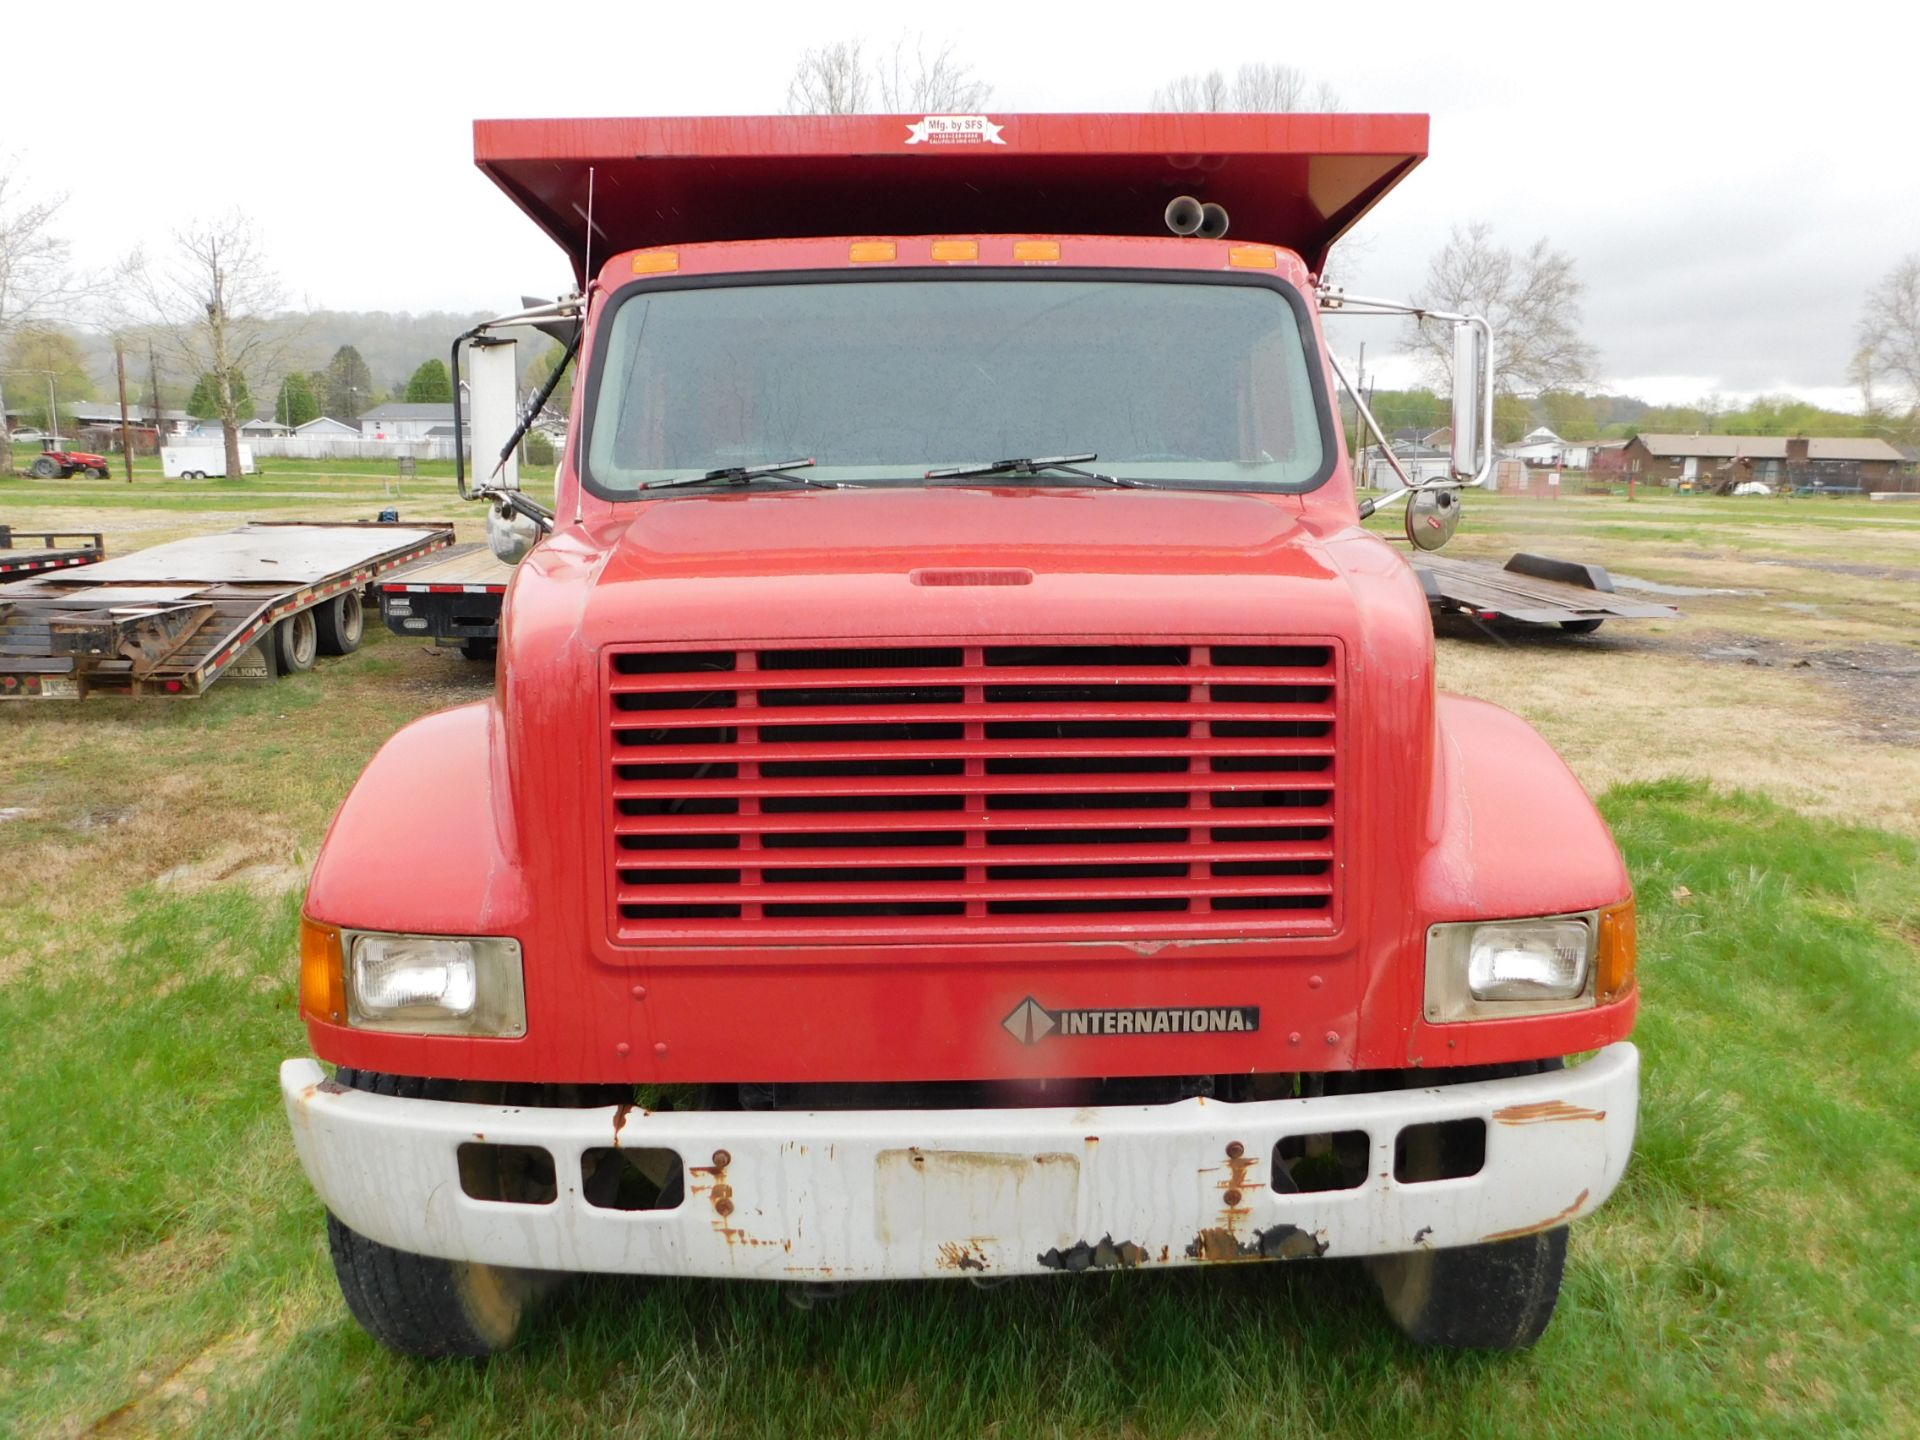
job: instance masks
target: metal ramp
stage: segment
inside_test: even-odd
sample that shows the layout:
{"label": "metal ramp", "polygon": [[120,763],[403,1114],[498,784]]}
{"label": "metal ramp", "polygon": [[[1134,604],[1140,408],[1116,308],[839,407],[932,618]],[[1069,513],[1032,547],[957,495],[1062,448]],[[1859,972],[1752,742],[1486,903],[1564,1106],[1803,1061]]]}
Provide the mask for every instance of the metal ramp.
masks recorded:
{"label": "metal ramp", "polygon": [[1436,616],[1458,615],[1480,623],[1513,622],[1590,630],[1612,619],[1673,619],[1681,614],[1676,608],[1655,602],[1625,598],[1614,592],[1610,577],[1602,567],[1524,553],[1514,555],[1504,565],[1423,551],[1410,559]]}

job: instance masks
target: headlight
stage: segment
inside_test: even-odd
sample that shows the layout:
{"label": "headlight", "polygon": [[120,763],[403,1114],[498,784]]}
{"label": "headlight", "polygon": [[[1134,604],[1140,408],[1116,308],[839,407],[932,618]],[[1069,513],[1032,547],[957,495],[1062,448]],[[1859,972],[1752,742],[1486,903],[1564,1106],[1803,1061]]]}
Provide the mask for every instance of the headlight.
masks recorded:
{"label": "headlight", "polygon": [[521,947],[514,939],[487,937],[452,937],[344,931],[303,919],[303,1010],[314,1018],[362,1029],[427,1034],[515,1038],[526,1033]]}
{"label": "headlight", "polygon": [[1586,986],[1591,933],[1586,921],[1543,921],[1475,926],[1468,944],[1467,983],[1473,998],[1481,1000],[1567,999],[1580,995]]}
{"label": "headlight", "polygon": [[1595,953],[1603,911],[1495,922],[1467,922],[1431,926],[1428,932],[1425,1017],[1436,1022],[1517,1017],[1592,1008],[1595,1004]]}

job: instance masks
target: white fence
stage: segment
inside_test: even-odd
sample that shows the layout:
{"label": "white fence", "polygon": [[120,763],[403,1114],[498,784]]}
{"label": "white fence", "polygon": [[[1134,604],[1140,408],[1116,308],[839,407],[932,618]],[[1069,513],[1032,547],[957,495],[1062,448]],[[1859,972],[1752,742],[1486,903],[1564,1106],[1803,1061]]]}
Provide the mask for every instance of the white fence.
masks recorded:
{"label": "white fence", "polygon": [[338,460],[372,460],[410,457],[416,459],[451,460],[455,456],[452,437],[393,440],[358,439],[349,437],[291,435],[287,436],[263,436],[247,440],[258,458],[284,458]]}

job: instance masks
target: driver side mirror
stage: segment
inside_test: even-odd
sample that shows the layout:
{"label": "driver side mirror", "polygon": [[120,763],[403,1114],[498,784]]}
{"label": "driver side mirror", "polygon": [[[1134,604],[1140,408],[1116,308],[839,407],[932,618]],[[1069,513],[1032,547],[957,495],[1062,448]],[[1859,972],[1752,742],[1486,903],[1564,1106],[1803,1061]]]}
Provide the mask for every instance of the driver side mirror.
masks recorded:
{"label": "driver side mirror", "polygon": [[1477,484],[1484,480],[1492,462],[1493,379],[1490,330],[1485,321],[1475,317],[1456,323],[1453,336],[1451,470],[1454,479],[1463,484]]}

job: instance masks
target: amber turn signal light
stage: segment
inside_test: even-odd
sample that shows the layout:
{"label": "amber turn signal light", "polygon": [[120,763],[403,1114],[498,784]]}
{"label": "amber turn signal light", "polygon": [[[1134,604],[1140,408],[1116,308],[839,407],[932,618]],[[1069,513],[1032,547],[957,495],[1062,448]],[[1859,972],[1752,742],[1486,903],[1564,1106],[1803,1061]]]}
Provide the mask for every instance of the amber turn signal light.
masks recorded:
{"label": "amber turn signal light", "polygon": [[1630,898],[1600,911],[1595,990],[1597,1003],[1604,1005],[1624,997],[1635,986],[1637,963],[1637,934],[1635,902]]}
{"label": "amber turn signal light", "polygon": [[338,928],[313,921],[303,916],[301,922],[300,1010],[303,1016],[326,1023],[342,1024],[346,1022],[344,986],[342,934]]}

